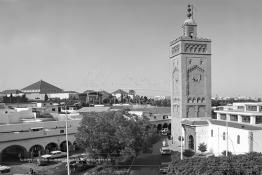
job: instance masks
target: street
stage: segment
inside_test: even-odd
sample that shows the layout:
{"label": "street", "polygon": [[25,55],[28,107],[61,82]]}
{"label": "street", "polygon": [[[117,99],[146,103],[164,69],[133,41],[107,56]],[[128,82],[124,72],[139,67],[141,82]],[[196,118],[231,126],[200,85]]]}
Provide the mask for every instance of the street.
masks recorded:
{"label": "street", "polygon": [[171,156],[169,155],[161,155],[159,150],[162,146],[162,140],[153,145],[152,153],[144,153],[140,155],[135,159],[131,168],[131,175],[159,175],[159,167],[161,164],[161,162],[170,162],[171,160]]}

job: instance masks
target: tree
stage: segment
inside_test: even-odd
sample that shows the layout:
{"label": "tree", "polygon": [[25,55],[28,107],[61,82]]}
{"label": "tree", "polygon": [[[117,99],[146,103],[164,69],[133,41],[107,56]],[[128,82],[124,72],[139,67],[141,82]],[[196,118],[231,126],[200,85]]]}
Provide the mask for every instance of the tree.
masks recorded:
{"label": "tree", "polygon": [[207,145],[204,143],[200,143],[198,147],[198,150],[202,152],[203,153],[207,151]]}
{"label": "tree", "polygon": [[49,99],[47,94],[45,94],[44,99],[44,101],[48,101],[48,99]]}
{"label": "tree", "polygon": [[141,151],[143,147],[153,135],[151,130],[146,130],[146,126],[150,124],[148,120],[144,118],[140,119],[140,118],[129,115],[126,111],[122,110],[123,111],[115,111],[96,113],[89,113],[84,115],[81,122],[80,126],[76,135],[76,139],[77,143],[80,147],[85,148],[87,152],[91,153],[94,156],[101,156],[105,158],[112,155],[117,156],[123,155],[132,156],[136,155]]}

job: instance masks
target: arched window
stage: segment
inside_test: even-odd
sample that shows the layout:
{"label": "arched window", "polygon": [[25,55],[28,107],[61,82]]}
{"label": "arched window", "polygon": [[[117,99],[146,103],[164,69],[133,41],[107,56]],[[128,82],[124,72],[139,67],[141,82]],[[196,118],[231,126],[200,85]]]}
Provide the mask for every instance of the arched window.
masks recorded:
{"label": "arched window", "polygon": [[240,135],[237,135],[237,144],[240,144]]}
{"label": "arched window", "polygon": [[225,140],[226,135],[224,131],[223,134],[223,140]]}
{"label": "arched window", "polygon": [[211,137],[213,137],[213,130],[211,130]]}

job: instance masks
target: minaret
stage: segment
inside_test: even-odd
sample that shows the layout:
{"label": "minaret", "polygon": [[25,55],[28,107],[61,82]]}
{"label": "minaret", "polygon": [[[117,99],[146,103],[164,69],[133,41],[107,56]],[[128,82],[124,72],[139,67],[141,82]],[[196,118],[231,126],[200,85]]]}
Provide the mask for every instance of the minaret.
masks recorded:
{"label": "minaret", "polygon": [[171,89],[171,109],[172,121],[171,119],[173,141],[177,144],[180,144],[179,137],[180,136],[186,137],[184,131],[181,126],[181,122],[185,119],[192,120],[197,120],[211,117],[211,40],[203,38],[199,38],[197,35],[197,24],[193,17],[193,9],[192,5],[188,5],[187,12],[187,18],[184,23],[182,27],[183,31],[183,35],[174,40],[170,44],[170,58],[172,82]]}

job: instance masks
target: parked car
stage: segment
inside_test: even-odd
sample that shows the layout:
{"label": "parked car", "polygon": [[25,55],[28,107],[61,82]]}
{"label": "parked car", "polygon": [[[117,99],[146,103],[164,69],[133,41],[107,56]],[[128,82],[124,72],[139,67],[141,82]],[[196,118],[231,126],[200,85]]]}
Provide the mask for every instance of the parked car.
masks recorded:
{"label": "parked car", "polygon": [[163,162],[162,164],[161,162],[159,173],[162,174],[168,174],[168,169],[169,163],[167,162]]}
{"label": "parked car", "polygon": [[168,133],[168,128],[162,128],[161,132],[163,136],[164,135],[167,135]]}
{"label": "parked car", "polygon": [[48,154],[44,154],[46,155],[43,155],[38,158],[37,159],[37,165],[39,166],[43,166],[48,164],[49,163],[52,156],[53,155]]}
{"label": "parked car", "polygon": [[11,168],[7,166],[4,166],[0,165],[0,175],[11,175]]}
{"label": "parked car", "polygon": [[50,159],[55,159],[67,157],[67,153],[66,152],[56,151],[51,151],[50,154],[51,155]]}
{"label": "parked car", "polygon": [[160,148],[160,153],[163,155],[167,155],[171,154],[171,150],[167,147],[164,147]]}

